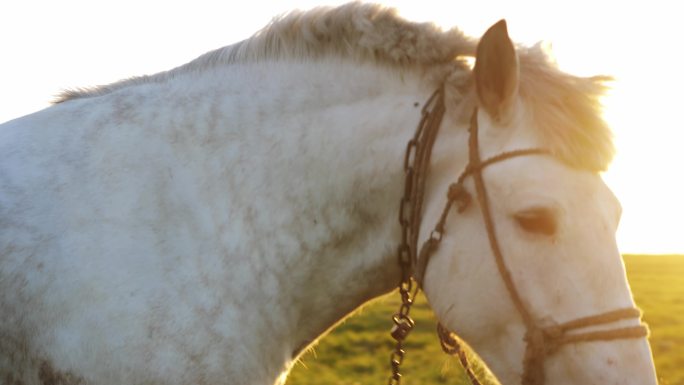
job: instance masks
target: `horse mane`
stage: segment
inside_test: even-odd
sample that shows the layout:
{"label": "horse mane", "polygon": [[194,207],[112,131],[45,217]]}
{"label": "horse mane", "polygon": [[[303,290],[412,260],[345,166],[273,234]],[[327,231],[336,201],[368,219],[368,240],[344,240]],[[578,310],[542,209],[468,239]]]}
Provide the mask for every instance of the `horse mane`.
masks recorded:
{"label": "horse mane", "polygon": [[[129,78],[109,85],[67,90],[57,96],[55,103],[62,103],[70,100],[101,96],[132,85],[163,82],[185,73],[206,70],[217,66],[273,60],[309,60],[330,57],[339,57],[362,62],[372,62],[400,69],[428,70],[438,68],[438,76],[444,78],[444,68],[460,69],[459,74],[451,77],[452,87],[461,90],[464,84],[470,84],[470,69],[462,62],[463,57],[474,56],[478,40],[468,37],[456,27],[445,31],[431,23],[414,23],[399,17],[396,10],[379,5],[353,2],[336,8],[320,7],[307,11],[294,11],[273,19],[268,25],[251,37],[238,43],[209,52],[186,64],[171,70],[152,75]],[[518,47],[521,74],[520,93],[527,103],[540,131],[544,145],[569,165],[594,171],[605,170],[613,158],[614,150],[611,131],[601,117],[600,98],[605,91],[606,77],[581,78],[561,72],[540,46],[530,48]]]}
{"label": "horse mane", "polygon": [[476,41],[467,37],[458,29],[443,31],[432,23],[416,23],[405,20],[398,16],[396,9],[374,4],[353,2],[339,7],[319,7],[306,11],[293,11],[275,18],[265,27],[246,40],[207,53],[186,64],[171,70],[152,75],[135,77],[107,85],[66,90],[57,96],[53,103],[60,103],[75,99],[104,95],[125,87],[140,84],[162,82],[184,73],[205,70],[216,66],[284,59],[303,60],[335,56],[365,62],[375,62],[399,68],[410,68],[429,67],[439,64],[453,64],[455,58],[475,54]]}

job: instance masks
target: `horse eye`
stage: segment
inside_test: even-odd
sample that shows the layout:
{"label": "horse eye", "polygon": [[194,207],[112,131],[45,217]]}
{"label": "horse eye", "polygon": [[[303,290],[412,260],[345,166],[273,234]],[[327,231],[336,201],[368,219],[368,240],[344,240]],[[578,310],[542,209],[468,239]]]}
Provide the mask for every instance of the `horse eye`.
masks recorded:
{"label": "horse eye", "polygon": [[540,234],[550,236],[555,234],[557,229],[557,223],[556,216],[553,210],[545,208],[535,208],[531,209],[525,210],[514,214],[514,219],[521,228],[526,231],[535,234]]}

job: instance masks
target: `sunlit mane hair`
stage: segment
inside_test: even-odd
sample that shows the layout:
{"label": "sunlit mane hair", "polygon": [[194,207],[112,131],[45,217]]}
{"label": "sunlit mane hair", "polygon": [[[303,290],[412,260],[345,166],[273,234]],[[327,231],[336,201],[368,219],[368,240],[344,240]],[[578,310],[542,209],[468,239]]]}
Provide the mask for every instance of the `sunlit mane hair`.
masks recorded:
{"label": "sunlit mane hair", "polygon": [[[56,103],[81,98],[103,95],[131,85],[162,82],[184,73],[225,65],[283,59],[299,60],[329,57],[341,57],[359,61],[372,62],[403,69],[436,69],[441,73],[448,67],[461,73],[451,77],[454,87],[459,89],[472,83],[469,69],[461,59],[473,55],[478,42],[455,28],[445,31],[430,23],[413,23],[400,18],[395,10],[378,5],[354,2],[336,8],[322,7],[305,12],[295,11],[275,19],[263,29],[247,40],[208,53],[178,68],[153,75],[132,78],[104,86],[68,90],[57,96]],[[542,49],[536,46],[531,48],[519,47],[520,69],[520,93],[538,126],[544,145],[571,166],[596,171],[605,170],[612,159],[614,152],[611,132],[601,117],[599,98],[604,94],[606,77],[581,78],[561,72]]]}
{"label": "sunlit mane hair", "polygon": [[539,130],[544,146],[569,165],[593,171],[605,171],[612,160],[615,152],[612,133],[602,115],[602,106],[600,100],[607,88],[607,82],[613,80],[608,76],[578,77],[560,71],[538,44],[530,48],[518,48],[520,63],[520,93]]}

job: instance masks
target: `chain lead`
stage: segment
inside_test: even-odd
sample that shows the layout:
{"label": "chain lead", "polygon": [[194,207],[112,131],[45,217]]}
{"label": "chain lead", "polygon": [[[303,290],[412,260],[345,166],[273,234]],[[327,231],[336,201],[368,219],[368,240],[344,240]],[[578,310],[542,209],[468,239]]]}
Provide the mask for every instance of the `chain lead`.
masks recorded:
{"label": "chain lead", "polygon": [[[418,189],[423,187],[417,185],[424,176],[420,175],[425,165],[416,163],[427,162],[424,153],[426,145],[425,135],[434,135],[434,133],[426,133],[429,129],[436,130],[440,122],[432,122],[434,107],[443,105],[443,89],[439,88],[429,99],[425,104],[421,112],[421,120],[412,139],[407,144],[403,163],[405,179],[404,192],[400,202],[399,213],[399,221],[401,228],[401,242],[397,250],[397,258],[401,271],[401,280],[399,284],[399,292],[402,302],[397,312],[392,316],[393,326],[390,333],[395,342],[395,348],[391,354],[390,361],[392,373],[388,381],[388,385],[401,385],[400,367],[405,357],[404,341],[416,324],[410,316],[411,307],[414,302],[419,290],[419,285],[412,279],[412,271],[417,259],[415,247],[411,248],[412,240],[417,238],[416,234],[419,217],[416,201],[422,199],[416,197]],[[441,119],[440,115],[437,119]]]}

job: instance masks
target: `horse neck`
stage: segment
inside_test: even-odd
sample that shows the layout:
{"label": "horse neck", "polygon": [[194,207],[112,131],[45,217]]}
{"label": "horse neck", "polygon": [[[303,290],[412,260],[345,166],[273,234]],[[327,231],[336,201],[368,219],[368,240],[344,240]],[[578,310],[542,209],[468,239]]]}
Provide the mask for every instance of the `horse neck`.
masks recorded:
{"label": "horse neck", "polygon": [[[242,181],[231,197],[234,210],[252,231],[240,235],[241,242],[252,242],[257,255],[248,260],[233,261],[237,264],[251,264],[262,283],[254,298],[263,297],[262,305],[279,316],[269,318],[278,322],[264,331],[270,340],[269,348],[283,349],[282,353],[290,358],[365,301],[390,291],[398,283],[399,272],[394,254],[399,237],[397,222],[398,204],[403,187],[403,151],[420,117],[420,108],[432,90],[415,74],[392,72],[370,65],[346,64],[338,62],[315,65],[300,63],[260,64],[233,68],[236,75],[227,83],[246,97],[228,98],[224,101],[225,120],[234,128],[231,150],[225,153],[232,167],[233,177]],[[250,96],[243,90],[254,90]]]}

